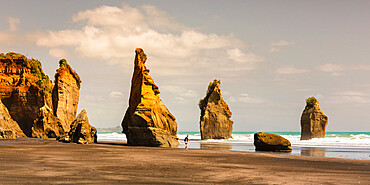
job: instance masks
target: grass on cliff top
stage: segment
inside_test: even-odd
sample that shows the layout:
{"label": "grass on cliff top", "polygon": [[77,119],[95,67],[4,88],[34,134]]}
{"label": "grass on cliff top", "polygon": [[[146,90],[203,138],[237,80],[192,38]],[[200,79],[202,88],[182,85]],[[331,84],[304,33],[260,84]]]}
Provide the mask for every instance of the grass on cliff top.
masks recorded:
{"label": "grass on cliff top", "polygon": [[314,107],[315,104],[319,102],[318,101],[315,97],[310,97],[306,99],[306,107],[305,108],[306,110],[311,108]]}
{"label": "grass on cliff top", "polygon": [[71,68],[69,64],[68,64],[66,59],[60,59],[59,62],[59,66],[60,68],[58,69],[56,74],[55,75],[55,79],[57,79],[59,75],[58,71],[59,72],[61,70],[68,70],[71,75],[75,78],[78,85],[79,86],[80,86],[81,80],[78,74]]}
{"label": "grass on cliff top", "polygon": [[43,71],[41,63],[39,60],[32,58],[30,59],[25,56],[21,54],[11,52],[4,54],[5,53],[0,53],[0,60],[2,59],[14,61],[14,60],[23,61],[23,63],[26,67],[30,69],[31,73],[32,74],[39,79],[36,81],[36,83],[38,86],[46,91],[51,92],[53,87],[50,84],[50,80],[48,76]]}
{"label": "grass on cliff top", "polygon": [[221,83],[220,80],[215,79],[213,80],[215,81],[211,82],[210,83],[207,90],[206,97],[202,99],[200,99],[198,105],[200,109],[203,109],[206,105],[207,101],[210,95],[214,90],[218,83],[219,84]]}

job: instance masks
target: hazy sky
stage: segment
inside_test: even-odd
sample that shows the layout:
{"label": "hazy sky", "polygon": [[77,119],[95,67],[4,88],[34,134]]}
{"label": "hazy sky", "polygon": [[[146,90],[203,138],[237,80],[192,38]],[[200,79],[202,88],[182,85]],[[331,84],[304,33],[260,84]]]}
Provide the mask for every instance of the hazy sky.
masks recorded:
{"label": "hazy sky", "polygon": [[209,82],[216,78],[221,80],[222,95],[233,113],[234,131],[300,131],[300,117],[305,105],[305,99],[310,96],[316,96],[320,102],[320,107],[329,118],[328,131],[370,131],[370,1],[249,1],[245,0],[241,1],[127,1],[56,1],[0,0],[0,52],[17,52],[40,60],[46,73],[53,79],[60,58],[65,58],[81,77],[82,85],[80,96],[79,111],[86,108],[91,124],[99,128],[119,126],[127,108],[136,47],[143,48],[148,57],[147,63],[150,73],[161,92],[161,99],[177,119],[178,131],[199,131],[199,99],[204,97]]}

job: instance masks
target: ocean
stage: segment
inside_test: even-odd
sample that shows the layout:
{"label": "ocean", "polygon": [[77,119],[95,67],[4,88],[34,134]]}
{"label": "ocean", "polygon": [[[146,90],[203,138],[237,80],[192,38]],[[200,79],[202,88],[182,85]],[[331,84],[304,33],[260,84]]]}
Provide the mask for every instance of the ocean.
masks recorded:
{"label": "ocean", "polygon": [[[277,154],[288,155],[307,156],[318,157],[341,158],[349,159],[370,160],[370,132],[327,132],[325,138],[316,138],[309,140],[300,141],[300,132],[268,132],[283,136],[291,142],[292,146],[292,153],[279,153]],[[201,140],[200,132],[178,132],[178,136],[180,144],[178,148],[185,148],[185,145],[183,141],[187,134],[189,137],[189,143],[188,148],[191,149],[227,150],[250,152],[256,152],[253,143],[253,136],[255,132],[233,132],[233,139],[209,140]],[[98,141],[113,142],[127,142],[125,134],[118,132],[98,132]]]}

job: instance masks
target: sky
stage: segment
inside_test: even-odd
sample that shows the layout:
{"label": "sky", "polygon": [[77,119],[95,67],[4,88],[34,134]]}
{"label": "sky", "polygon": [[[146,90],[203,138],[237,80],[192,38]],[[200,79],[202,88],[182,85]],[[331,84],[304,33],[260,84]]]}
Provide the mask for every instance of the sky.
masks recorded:
{"label": "sky", "polygon": [[215,79],[221,79],[221,89],[223,97],[233,113],[234,131],[300,131],[300,118],[305,105],[305,99],[313,95],[319,100],[321,109],[330,118],[326,131],[370,131],[370,1],[345,1],[339,0],[315,1],[263,1],[234,0],[224,1],[211,0],[197,1],[179,1],[175,0],[161,1],[114,1],[82,0],[78,1],[16,0],[12,1],[0,0],[0,53],[16,52],[41,61],[45,72],[52,80],[60,58],[65,58],[80,76],[82,81],[78,111],[87,110],[90,123],[97,128],[104,128],[120,126],[128,104],[135,52],[135,48],[142,48],[148,57],[146,65],[150,70],[150,74],[159,87],[161,99],[176,118],[178,125],[178,131],[199,131],[200,112],[197,101],[205,96],[208,84]]}

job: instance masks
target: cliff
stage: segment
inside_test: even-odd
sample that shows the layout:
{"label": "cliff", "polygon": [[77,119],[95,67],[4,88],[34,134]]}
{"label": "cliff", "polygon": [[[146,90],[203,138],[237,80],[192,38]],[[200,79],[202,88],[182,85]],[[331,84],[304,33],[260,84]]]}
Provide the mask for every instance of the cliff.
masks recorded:
{"label": "cliff", "polygon": [[31,136],[31,128],[40,108],[46,104],[50,106],[52,105],[51,100],[51,90],[53,86],[48,76],[44,74],[41,64],[37,59],[29,59],[23,55],[14,53],[0,54],[0,55],[0,97],[3,103],[7,108],[12,119],[16,121],[26,136]]}
{"label": "cliff", "polygon": [[147,58],[142,49],[137,48],[134,63],[134,70],[131,83],[131,89],[129,102],[129,106],[122,122],[123,131],[126,135],[128,144],[131,145],[159,146],[164,147],[169,147],[176,146],[179,144],[177,140],[177,124],[174,117],[162,102],[159,96],[159,91],[158,87],[154,82],[150,75],[148,70],[145,65]]}
{"label": "cliff", "polygon": [[16,137],[25,137],[25,135],[19,126],[17,122],[12,119],[7,109],[4,104],[3,104],[0,99],[0,128],[4,130],[12,130],[14,133]]}
{"label": "cliff", "polygon": [[65,59],[61,59],[59,62],[59,69],[57,69],[55,76],[55,84],[52,93],[54,115],[58,117],[62,124],[65,131],[68,132],[70,128],[71,123],[75,120],[76,116],[79,99],[79,91],[81,82],[80,78],[76,72],[71,68]]}
{"label": "cliff", "polygon": [[319,103],[317,99],[313,97],[309,97],[311,98],[306,99],[306,106],[302,114],[301,119],[301,140],[306,140],[314,138],[324,138],[326,133],[326,127],[328,123],[328,118],[319,107]]}
{"label": "cliff", "polygon": [[233,122],[231,119],[232,114],[229,107],[223,99],[221,92],[220,86],[221,82],[215,79],[214,81],[209,84],[207,92],[205,98],[199,101],[199,107],[201,111],[200,121],[200,125],[201,139],[226,139],[232,137],[232,130]]}
{"label": "cliff", "polygon": [[63,136],[65,132],[61,123],[59,119],[55,116],[54,115],[52,109],[46,105],[41,108],[40,109],[38,114],[35,120],[34,119],[34,124],[32,128],[32,137],[39,138],[47,139],[48,138],[55,138]]}

